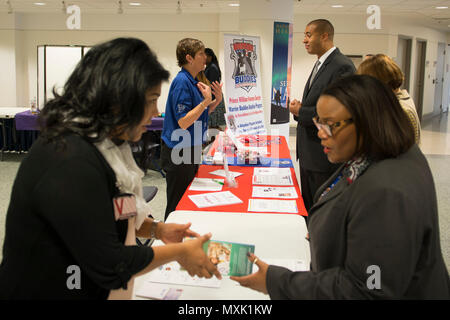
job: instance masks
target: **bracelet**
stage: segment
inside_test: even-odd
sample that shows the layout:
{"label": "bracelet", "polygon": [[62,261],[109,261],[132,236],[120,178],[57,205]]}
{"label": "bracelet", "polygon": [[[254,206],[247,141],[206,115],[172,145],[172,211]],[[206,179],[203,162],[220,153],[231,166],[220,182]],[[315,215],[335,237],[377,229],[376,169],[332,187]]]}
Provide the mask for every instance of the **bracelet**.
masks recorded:
{"label": "bracelet", "polygon": [[150,238],[152,238],[156,239],[156,231],[158,223],[162,222],[158,220],[153,220],[150,227]]}

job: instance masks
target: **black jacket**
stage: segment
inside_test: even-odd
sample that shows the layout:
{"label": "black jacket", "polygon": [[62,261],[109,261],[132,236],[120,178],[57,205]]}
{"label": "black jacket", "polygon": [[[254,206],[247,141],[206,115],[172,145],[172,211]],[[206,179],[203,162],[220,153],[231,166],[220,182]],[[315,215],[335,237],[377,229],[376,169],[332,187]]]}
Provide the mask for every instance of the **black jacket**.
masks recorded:
{"label": "black jacket", "polygon": [[[318,197],[335,179],[342,169],[340,167],[316,193],[316,202],[309,212],[308,229],[310,237],[311,272],[293,272],[281,267],[269,266],[267,277],[267,289],[272,299],[450,299],[450,285],[449,276],[441,253],[436,194],[432,176],[427,161],[416,144],[409,151],[395,158],[373,163],[362,175],[349,185],[346,179],[341,179],[330,192],[317,202]],[[380,289],[373,289],[375,272],[373,266],[379,267]]]}
{"label": "black jacket", "polygon": [[[149,264],[153,258],[153,250],[149,247],[124,246],[127,229],[127,220],[115,222],[112,198],[119,192],[115,184],[115,174],[96,147],[77,135],[65,136],[67,148],[63,151],[56,150],[54,144],[45,144],[41,138],[35,142],[28,155],[21,164],[14,183],[6,219],[6,228],[2,262],[0,266],[0,299],[106,299],[111,289],[117,289],[125,286],[133,274],[137,273]],[[78,266],[81,274],[80,289],[70,289],[67,283],[74,284],[76,273],[69,266]]]}
{"label": "black jacket", "polygon": [[321,94],[327,86],[337,79],[346,75],[354,74],[355,70],[353,62],[336,48],[326,59],[313,80],[311,87],[309,87],[309,77],[303,93],[302,104],[298,117],[293,118],[298,121],[297,128],[297,158],[300,162],[300,166],[308,170],[320,172],[330,172],[330,174],[336,170],[338,166],[331,164],[324,153],[323,148],[320,144],[320,140],[317,136],[317,129],[311,119],[316,115],[316,104]]}

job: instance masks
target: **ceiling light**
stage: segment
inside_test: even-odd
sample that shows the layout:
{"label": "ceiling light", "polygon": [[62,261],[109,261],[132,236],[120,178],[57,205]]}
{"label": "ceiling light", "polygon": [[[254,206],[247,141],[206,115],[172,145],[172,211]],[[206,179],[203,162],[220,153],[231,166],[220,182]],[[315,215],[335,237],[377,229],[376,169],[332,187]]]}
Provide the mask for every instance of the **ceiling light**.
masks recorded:
{"label": "ceiling light", "polygon": [[342,5],[333,5],[330,7],[337,8],[341,8],[344,6]]}
{"label": "ceiling light", "polygon": [[231,3],[227,5],[230,5],[228,6],[234,7],[238,7],[241,5],[238,3]]}
{"label": "ceiling light", "polygon": [[43,6],[47,4],[46,3],[40,2],[35,2],[34,4],[39,6]]}
{"label": "ceiling light", "polygon": [[449,7],[445,6],[439,6],[434,8],[438,9],[446,9]]}
{"label": "ceiling light", "polygon": [[123,12],[122,1],[120,0],[118,2],[118,9],[117,13],[119,14],[123,14]]}
{"label": "ceiling light", "polygon": [[182,12],[181,6],[181,2],[179,1],[178,0],[177,5],[176,14],[181,14]]}
{"label": "ceiling light", "polygon": [[137,2],[130,2],[129,5],[134,6],[141,6],[141,3]]}

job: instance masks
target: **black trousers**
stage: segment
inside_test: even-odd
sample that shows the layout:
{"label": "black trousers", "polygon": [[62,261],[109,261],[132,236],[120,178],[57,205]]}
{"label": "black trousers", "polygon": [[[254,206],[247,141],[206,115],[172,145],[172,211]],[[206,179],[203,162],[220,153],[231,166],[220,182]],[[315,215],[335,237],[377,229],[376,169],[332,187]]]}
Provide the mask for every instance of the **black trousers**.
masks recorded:
{"label": "black trousers", "polygon": [[[201,159],[201,146],[182,149],[170,149],[162,140],[161,151],[161,161],[162,169],[166,172],[167,196],[167,204],[165,212],[165,221],[171,212],[175,211],[175,209],[189,185],[193,180],[198,170]],[[179,164],[179,157],[183,157],[183,155],[186,156],[185,161]]]}
{"label": "black trousers", "polygon": [[319,172],[303,169],[300,165],[300,178],[301,186],[302,190],[301,190],[304,203],[305,207],[308,212],[313,205],[314,204],[313,200],[315,194],[321,185],[332,175],[334,171],[328,172]]}

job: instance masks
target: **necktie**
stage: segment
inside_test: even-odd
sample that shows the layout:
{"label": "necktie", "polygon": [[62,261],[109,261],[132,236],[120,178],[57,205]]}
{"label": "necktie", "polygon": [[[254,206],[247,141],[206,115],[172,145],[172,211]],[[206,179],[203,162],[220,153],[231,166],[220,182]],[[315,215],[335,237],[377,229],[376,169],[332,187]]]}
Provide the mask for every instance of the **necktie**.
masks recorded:
{"label": "necktie", "polygon": [[320,61],[318,60],[317,60],[314,66],[311,76],[309,84],[309,88],[310,88],[313,81],[318,71],[318,69],[320,65]]}

